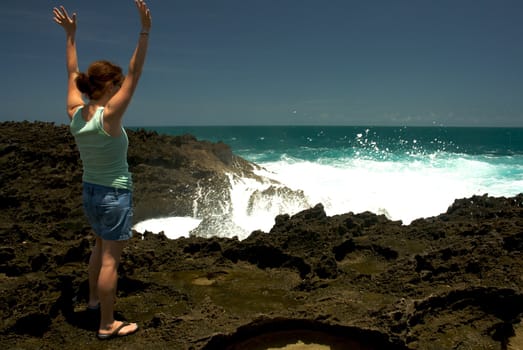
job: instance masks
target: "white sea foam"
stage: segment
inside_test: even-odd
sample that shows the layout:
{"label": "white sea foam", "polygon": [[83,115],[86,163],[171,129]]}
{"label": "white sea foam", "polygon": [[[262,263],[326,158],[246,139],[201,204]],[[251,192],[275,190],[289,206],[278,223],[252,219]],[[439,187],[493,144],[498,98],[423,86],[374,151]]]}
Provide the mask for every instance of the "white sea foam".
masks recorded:
{"label": "white sea foam", "polygon": [[[233,211],[233,221],[242,228],[249,234],[255,230],[261,230],[267,232],[271,229],[274,224],[274,220],[277,215],[286,213],[292,215],[309,207],[298,201],[293,201],[292,197],[277,193],[270,197],[262,197],[253,202],[253,195],[256,191],[261,192],[268,189],[273,184],[269,182],[259,182],[253,179],[234,179],[230,178],[231,186],[231,195]],[[273,174],[265,172],[258,172],[263,178],[274,178]],[[239,237],[240,239],[247,238],[246,237]]]}
{"label": "white sea foam", "polygon": [[[356,213],[367,211],[385,215],[391,220],[400,220],[407,225],[415,219],[435,216],[446,211],[455,199],[470,197],[474,195],[511,196],[523,192],[523,182],[506,175],[507,169],[501,164],[496,164],[477,157],[440,154],[418,158],[407,156],[399,160],[389,161],[352,158],[312,162],[282,157],[281,161],[259,164],[265,169],[257,174],[278,181],[281,185],[296,191],[302,190],[308,204],[285,197],[285,193],[277,193],[271,197],[262,197],[253,202],[252,193],[265,190],[271,185],[268,181],[262,183],[251,179],[230,177],[231,189],[232,220],[238,226],[244,229],[246,233],[240,239],[246,238],[253,230],[269,231],[274,224],[274,218],[279,214],[293,214],[321,202],[329,216],[351,212]],[[187,235],[201,220],[192,218],[164,218],[166,219],[149,220],[138,224],[135,229],[141,232],[145,229],[152,232],[164,231],[168,237],[174,238]],[[515,169],[512,163],[509,168]]]}
{"label": "white sea foam", "polygon": [[150,219],[140,222],[133,227],[134,230],[143,234],[146,231],[157,233],[164,232],[167,238],[174,239],[184,237],[188,237],[190,231],[198,226],[201,221],[202,220],[189,217],[169,217],[165,218]]}
{"label": "white sea foam", "polygon": [[358,213],[366,211],[383,214],[394,220],[402,220],[404,224],[408,224],[414,219],[437,215],[446,211],[449,205],[456,199],[492,191],[485,183],[495,169],[484,163],[458,158],[443,163],[420,161],[397,162],[354,159],[327,165],[307,162],[299,162],[292,164],[277,162],[265,164],[266,168],[274,174],[274,178],[287,185],[304,190],[311,203],[323,203],[328,216],[350,212]]}

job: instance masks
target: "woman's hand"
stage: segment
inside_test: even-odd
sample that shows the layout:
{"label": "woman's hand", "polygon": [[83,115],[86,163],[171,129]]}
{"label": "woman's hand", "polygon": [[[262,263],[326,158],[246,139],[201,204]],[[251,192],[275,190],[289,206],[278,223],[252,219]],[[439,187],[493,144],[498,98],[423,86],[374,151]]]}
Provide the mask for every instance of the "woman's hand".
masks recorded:
{"label": "woman's hand", "polygon": [[65,30],[66,34],[66,66],[68,74],[67,106],[67,111],[71,120],[77,108],[84,103],[81,94],[76,85],[76,79],[78,72],[78,63],[76,46],[75,42],[76,22],[76,13],[73,13],[72,18],[69,15],[63,6],[59,8],[54,7],[53,12],[54,16],[53,20]]}
{"label": "woman's hand", "polygon": [[66,10],[63,6],[60,6],[60,8],[56,8],[56,6],[53,10],[54,16],[53,20],[58,24],[63,27],[67,35],[71,34],[74,35],[76,31],[76,13],[73,13],[72,18],[69,15]]}
{"label": "woman's hand", "polygon": [[150,11],[145,1],[141,0],[135,0],[135,3],[139,12],[142,28],[142,32],[146,32],[148,33],[151,27],[152,20],[151,16]]}

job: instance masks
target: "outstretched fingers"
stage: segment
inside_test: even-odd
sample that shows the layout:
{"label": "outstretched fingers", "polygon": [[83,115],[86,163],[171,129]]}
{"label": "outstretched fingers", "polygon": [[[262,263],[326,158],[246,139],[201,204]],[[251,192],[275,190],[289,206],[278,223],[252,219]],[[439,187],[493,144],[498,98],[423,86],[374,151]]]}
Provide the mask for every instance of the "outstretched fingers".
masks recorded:
{"label": "outstretched fingers", "polygon": [[71,18],[68,13],[64,6],[60,6],[60,8],[53,8],[53,12],[54,16],[53,19],[56,23],[60,25],[66,29],[74,29],[76,25],[76,13],[73,13]]}
{"label": "outstretched fingers", "polygon": [[151,26],[152,20],[150,11],[147,5],[144,0],[135,0],[135,3],[139,12],[142,26],[145,29],[149,29]]}
{"label": "outstretched fingers", "polygon": [[144,0],[135,0],[135,3],[140,12],[144,12],[148,11],[148,7]]}
{"label": "outstretched fingers", "polygon": [[66,9],[62,6],[59,7],[61,8],[56,8],[56,6],[53,10],[54,16],[54,20],[59,24],[65,21],[72,21],[72,20],[69,16]]}

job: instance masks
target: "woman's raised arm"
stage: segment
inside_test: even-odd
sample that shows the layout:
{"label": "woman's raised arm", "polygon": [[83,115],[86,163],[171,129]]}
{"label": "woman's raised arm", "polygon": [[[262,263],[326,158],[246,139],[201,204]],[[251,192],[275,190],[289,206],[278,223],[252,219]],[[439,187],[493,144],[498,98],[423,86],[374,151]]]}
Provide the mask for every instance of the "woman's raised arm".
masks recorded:
{"label": "woman's raised arm", "polygon": [[60,8],[54,8],[53,11],[54,16],[53,20],[65,30],[66,36],[66,64],[68,76],[67,107],[67,113],[71,119],[77,107],[84,104],[81,92],[77,89],[75,80],[79,71],[75,38],[76,30],[76,13],[73,13],[71,18],[64,7],[60,5]]}
{"label": "woman's raised arm", "polygon": [[121,87],[109,101],[106,106],[104,114],[104,122],[111,124],[112,129],[121,126],[122,117],[131,100],[141,75],[147,51],[149,34],[152,22],[150,10],[143,0],[134,0],[139,13],[141,22],[141,31],[140,31],[137,45],[130,60],[128,72]]}

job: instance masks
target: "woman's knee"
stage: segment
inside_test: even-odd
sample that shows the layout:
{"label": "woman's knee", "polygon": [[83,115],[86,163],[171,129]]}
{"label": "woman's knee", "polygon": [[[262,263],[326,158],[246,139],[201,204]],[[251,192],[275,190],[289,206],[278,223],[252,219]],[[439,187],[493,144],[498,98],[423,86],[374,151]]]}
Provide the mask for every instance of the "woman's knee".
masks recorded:
{"label": "woman's knee", "polygon": [[103,264],[116,264],[116,265],[120,262],[121,256],[125,243],[125,241],[118,241],[102,240],[102,260]]}

